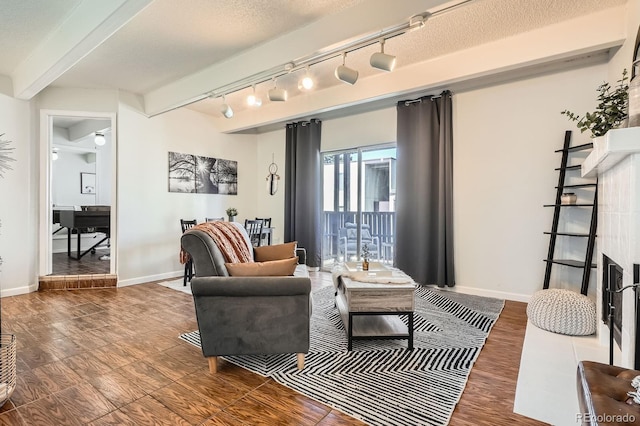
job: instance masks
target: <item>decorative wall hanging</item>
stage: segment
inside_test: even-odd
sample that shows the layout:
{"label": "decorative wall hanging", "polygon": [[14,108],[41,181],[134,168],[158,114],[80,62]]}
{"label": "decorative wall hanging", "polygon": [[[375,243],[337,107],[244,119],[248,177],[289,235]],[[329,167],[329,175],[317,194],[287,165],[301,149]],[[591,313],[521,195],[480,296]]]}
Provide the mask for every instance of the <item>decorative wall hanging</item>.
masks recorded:
{"label": "decorative wall hanging", "polygon": [[237,171],[237,161],[228,160],[173,152],[169,152],[169,163],[168,186],[169,192],[180,192],[237,195],[237,186],[238,182]]}
{"label": "decorative wall hanging", "polygon": [[277,173],[279,167],[275,164],[272,153],[272,162],[268,168],[269,173],[266,178],[267,184],[267,188],[270,195],[275,195],[278,189],[278,181],[280,180],[280,176]]}

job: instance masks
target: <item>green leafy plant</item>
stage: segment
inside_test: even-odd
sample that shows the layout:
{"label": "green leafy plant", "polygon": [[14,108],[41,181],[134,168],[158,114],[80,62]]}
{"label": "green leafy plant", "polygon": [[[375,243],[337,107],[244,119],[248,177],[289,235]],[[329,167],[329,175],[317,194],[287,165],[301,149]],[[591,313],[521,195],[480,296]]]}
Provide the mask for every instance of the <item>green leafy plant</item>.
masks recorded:
{"label": "green leafy plant", "polygon": [[230,217],[237,216],[238,212],[237,212],[236,208],[231,207],[226,209],[226,214]]}
{"label": "green leafy plant", "polygon": [[628,91],[629,87],[628,82],[627,70],[624,68],[621,80],[617,80],[617,85],[613,89],[607,81],[597,88],[598,94],[598,104],[595,111],[585,113],[583,117],[567,110],[562,111],[561,114],[565,115],[572,121],[577,121],[577,127],[583,132],[589,130],[592,134],[591,138],[605,135],[610,129],[618,127],[628,116]]}

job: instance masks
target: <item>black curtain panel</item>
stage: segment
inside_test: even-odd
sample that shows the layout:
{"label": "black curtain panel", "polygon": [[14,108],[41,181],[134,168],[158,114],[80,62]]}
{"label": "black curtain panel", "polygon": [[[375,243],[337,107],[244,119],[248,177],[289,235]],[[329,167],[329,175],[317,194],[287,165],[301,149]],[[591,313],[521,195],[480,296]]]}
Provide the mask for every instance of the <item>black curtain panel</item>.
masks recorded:
{"label": "black curtain panel", "polygon": [[421,284],[435,284],[440,287],[455,286],[453,238],[453,178],[452,107],[451,92],[445,91],[439,96],[429,96],[414,100],[397,102],[397,164],[396,239],[396,265]]}
{"label": "black curtain panel", "polygon": [[320,268],[321,264],[322,212],[321,161],[321,122],[316,120],[287,124],[286,129],[285,197],[285,241],[298,241],[298,245],[306,249],[307,255],[307,266]]}

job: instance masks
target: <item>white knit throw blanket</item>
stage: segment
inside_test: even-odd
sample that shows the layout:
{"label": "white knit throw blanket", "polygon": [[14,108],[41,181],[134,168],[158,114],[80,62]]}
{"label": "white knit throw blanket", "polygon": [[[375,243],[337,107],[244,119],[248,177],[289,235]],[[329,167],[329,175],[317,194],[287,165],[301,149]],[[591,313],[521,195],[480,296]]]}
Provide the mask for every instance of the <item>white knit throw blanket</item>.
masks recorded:
{"label": "white knit throw blanket", "polygon": [[362,271],[351,271],[343,264],[337,264],[332,271],[332,276],[334,287],[338,289],[339,277],[345,277],[356,281],[381,284],[406,284],[414,282],[412,278],[402,271],[396,268],[391,267],[387,267],[388,270],[381,273]]}

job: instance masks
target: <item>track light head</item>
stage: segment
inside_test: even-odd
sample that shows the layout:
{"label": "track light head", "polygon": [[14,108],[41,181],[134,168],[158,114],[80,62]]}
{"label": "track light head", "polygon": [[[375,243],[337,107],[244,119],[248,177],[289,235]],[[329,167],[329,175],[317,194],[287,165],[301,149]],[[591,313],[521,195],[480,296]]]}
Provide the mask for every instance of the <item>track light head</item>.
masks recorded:
{"label": "track light head", "polygon": [[396,62],[396,57],[392,55],[386,54],[384,52],[384,47],[385,41],[381,39],[381,52],[374,52],[370,58],[370,65],[373,67],[381,70],[390,72],[395,68]]}
{"label": "track light head", "polygon": [[262,105],[262,101],[261,98],[256,95],[255,86],[254,84],[252,87],[253,88],[253,92],[247,98],[247,102],[248,106],[256,108],[260,107]]}
{"label": "track light head", "polygon": [[346,53],[343,53],[343,64],[339,66],[335,69],[335,75],[337,79],[351,85],[355,84],[357,80],[359,75],[358,71],[350,68],[345,65]]}
{"label": "track light head", "polygon": [[311,75],[309,66],[307,64],[305,74],[301,79],[299,82],[298,86],[299,90],[306,91],[310,90],[314,87],[315,83],[315,82],[312,75]]}
{"label": "track light head", "polygon": [[94,143],[99,146],[101,146],[105,145],[106,141],[106,140],[103,133],[101,132],[95,132]]}
{"label": "track light head", "polygon": [[269,100],[273,102],[284,102],[288,99],[288,94],[286,90],[281,88],[273,87],[275,88],[270,89],[268,93]]}
{"label": "track light head", "polygon": [[268,97],[271,102],[284,102],[287,100],[288,94],[286,90],[277,87],[277,80],[274,76],[273,82],[274,80],[274,87],[268,91]]}
{"label": "track light head", "polygon": [[225,118],[229,119],[233,117],[234,113],[232,109],[226,102],[225,96],[223,95],[222,100],[223,98],[223,103],[221,106],[220,111]]}

